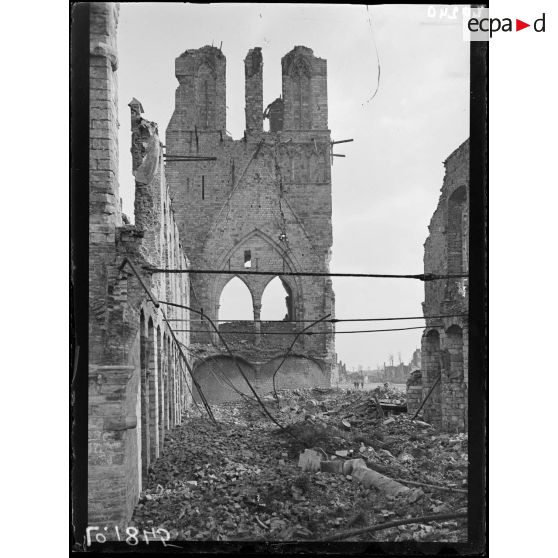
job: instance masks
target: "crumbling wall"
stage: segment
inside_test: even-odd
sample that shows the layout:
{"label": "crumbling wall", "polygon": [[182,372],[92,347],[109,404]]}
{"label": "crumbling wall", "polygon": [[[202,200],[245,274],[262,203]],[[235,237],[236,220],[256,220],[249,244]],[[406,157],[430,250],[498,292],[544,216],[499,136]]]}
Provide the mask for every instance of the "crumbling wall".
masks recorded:
{"label": "crumbling wall", "polygon": [[407,412],[410,414],[414,414],[419,408],[422,398],[422,379],[420,370],[415,370],[409,377],[407,381],[406,401],[407,407]]}
{"label": "crumbling wall", "polygon": [[292,389],[298,387],[330,387],[330,376],[329,371],[324,362],[309,358],[302,355],[294,354],[283,360],[283,357],[278,357],[266,363],[261,367],[260,378],[260,385],[263,393],[272,391],[273,387],[273,375],[277,370],[275,383],[277,389]]}
{"label": "crumbling wall", "polygon": [[[239,370],[239,366],[252,385],[256,387],[257,381],[257,371],[255,367],[245,360],[237,357],[235,363],[231,357],[227,356],[217,355],[197,363],[194,369],[194,374],[202,389],[205,396],[210,403],[219,403],[240,400],[242,397],[240,393],[247,395],[253,396],[252,392]],[[195,389],[194,398],[198,403],[200,400],[199,393]]]}
{"label": "crumbling wall", "polygon": [[[189,304],[189,286],[187,276],[164,277],[148,273],[143,267],[152,265],[185,268],[188,264],[182,248],[165,179],[162,150],[155,124],[143,120],[138,105],[132,120],[134,173],[136,178],[135,225],[128,225],[121,212],[118,183],[118,143],[116,30],[118,21],[118,4],[91,3],[90,68],[90,200],[89,237],[90,313],[89,334],[88,523],[93,524],[127,526],[146,477],[147,465],[161,453],[166,431],[181,421],[182,411],[188,403],[189,380],[183,374],[178,359],[178,349],[162,316],[162,308],[170,319],[184,320],[185,329],[189,329],[187,311],[170,307],[155,307],[129,266],[121,266],[126,257],[134,264],[144,283],[158,300]],[[176,334],[182,343],[189,344],[188,335]]]}
{"label": "crumbling wall", "polygon": [[[467,430],[468,392],[468,280],[464,278],[449,278],[425,282],[425,300],[423,304],[423,312],[427,321],[421,347],[422,397],[426,398],[437,378],[441,378],[424,405],[424,419],[446,430]],[[469,236],[469,140],[467,140],[452,153],[444,163],[446,171],[438,205],[429,225],[429,235],[424,245],[424,273],[461,275],[468,273]],[[440,318],[434,316],[452,316]]]}
{"label": "crumbling wall", "polygon": [[[239,356],[239,352],[235,352],[234,358],[220,354],[214,354],[195,363],[194,368],[194,374],[202,389],[204,394],[210,403],[217,403],[241,400],[242,394],[253,396],[252,392],[239,370],[240,367],[254,389],[261,395],[273,393],[273,377],[275,373],[275,389],[292,389],[298,387],[329,387],[329,379],[328,368],[324,362],[294,353],[288,356],[284,355],[270,354],[266,362],[250,362],[248,355]],[[195,390],[194,397],[196,401],[200,401],[199,394]]]}
{"label": "crumbling wall", "polygon": [[[175,110],[166,132],[166,176],[181,237],[194,269],[244,270],[246,252],[250,254],[252,270],[275,271],[287,284],[292,296],[291,320],[315,320],[329,313],[334,318],[334,298],[331,279],[322,277],[281,276],[282,272],[328,272],[332,242],[331,207],[330,133],[327,127],[327,78],[326,61],[318,58],[307,47],[295,47],[282,61],[283,93],[281,119],[275,118],[270,132],[263,132],[262,88],[263,68],[261,48],[251,49],[245,59],[246,99],[246,129],[243,140],[234,140],[226,133],[225,110],[225,56],[219,49],[207,46],[197,50],[188,50],[176,59],[175,70],[178,81]],[[227,326],[227,339],[241,344],[241,331],[247,331],[243,341],[261,348],[261,355],[253,354],[252,366],[268,357],[270,346],[287,350],[300,323],[284,335],[264,335],[268,325],[259,321],[263,291],[274,276],[244,275],[240,276],[252,294],[254,321],[252,327],[242,323]],[[220,295],[226,284],[236,274],[224,275],[192,275],[191,280],[192,304],[214,320],[218,320]],[[326,375],[330,375],[335,365],[333,324],[324,323],[317,327],[327,333],[303,338],[297,344],[298,352],[326,362]],[[216,335],[207,333],[192,333],[194,343],[220,343]],[[207,126],[200,124],[199,113],[206,113],[205,105],[214,107],[215,113]],[[211,84],[206,88],[200,74],[211,75]]]}

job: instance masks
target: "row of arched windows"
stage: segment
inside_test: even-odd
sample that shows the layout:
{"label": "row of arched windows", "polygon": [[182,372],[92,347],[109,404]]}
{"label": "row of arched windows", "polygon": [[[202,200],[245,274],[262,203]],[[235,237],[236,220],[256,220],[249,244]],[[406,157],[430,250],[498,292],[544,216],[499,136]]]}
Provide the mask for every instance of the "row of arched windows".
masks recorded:
{"label": "row of arched windows", "polygon": [[187,388],[179,360],[180,356],[170,336],[159,326],[155,326],[153,318],[145,315],[143,309],[140,314],[140,361],[139,410],[138,422],[139,432],[138,441],[140,446],[142,486],[146,483],[150,465],[159,457],[163,448],[166,432],[181,422],[181,413],[187,402]]}

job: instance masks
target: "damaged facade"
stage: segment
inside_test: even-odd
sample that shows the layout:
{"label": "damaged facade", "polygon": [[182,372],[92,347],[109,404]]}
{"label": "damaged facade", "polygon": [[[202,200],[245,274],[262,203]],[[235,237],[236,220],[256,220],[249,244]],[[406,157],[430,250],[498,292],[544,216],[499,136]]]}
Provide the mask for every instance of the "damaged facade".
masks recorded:
{"label": "damaged facade", "polygon": [[[151,466],[163,450],[168,430],[179,424],[184,411],[198,395],[187,372],[191,367],[210,401],[236,397],[234,390],[215,382],[215,371],[225,375],[243,391],[247,391],[237,375],[237,362],[260,393],[271,390],[273,375],[298,331],[307,325],[300,320],[315,320],[328,314],[334,318],[334,297],[330,278],[280,275],[286,272],[328,272],[332,241],[331,208],[330,133],[327,127],[326,63],[304,47],[297,47],[282,59],[283,93],[268,112],[271,132],[263,132],[262,61],[260,48],[251,49],[245,61],[246,91],[246,133],[238,142],[227,135],[225,117],[225,56],[213,46],[187,51],[176,59],[176,107],[167,130],[165,155],[156,124],[143,118],[143,107],[135,97],[129,104],[131,116],[131,152],[135,182],[134,225],[122,214],[118,180],[118,110],[116,34],[119,4],[91,3],[90,59],[89,314],[88,524],[125,524],[130,518]],[[233,352],[232,359],[215,333],[208,333],[207,323],[185,309],[164,303],[191,306],[217,321],[221,291],[234,274],[201,276],[184,273],[155,273],[148,269],[192,269],[274,271],[288,292],[286,321],[260,322],[262,292],[275,276],[239,275],[252,295],[254,321],[218,325]],[[299,338],[277,375],[277,388],[301,385],[329,385],[336,367],[332,323],[320,323],[315,329],[323,333]]]}
{"label": "damaged facade", "polygon": [[[439,381],[424,404],[423,415],[425,420],[445,430],[456,431],[467,431],[468,395],[468,317],[469,299],[467,278],[450,278],[425,282],[425,299],[422,310],[427,323],[421,342],[421,378],[414,377],[408,388],[408,410],[413,413],[427,396],[439,376]],[[469,140],[465,140],[445,161],[445,175],[437,208],[429,225],[429,235],[424,246],[424,273],[447,275],[468,274],[469,250]],[[452,316],[443,318],[427,316]]]}
{"label": "damaged facade", "polygon": [[[163,278],[144,273],[142,266],[183,268],[187,266],[165,179],[162,149],[156,125],[141,119],[139,103],[132,103],[132,150],[136,182],[135,225],[128,225],[121,211],[118,180],[118,118],[116,29],[118,22],[119,4],[91,3],[90,63],[89,308],[88,522],[107,524],[128,522],[147,476],[148,467],[162,452],[167,431],[181,422],[182,410],[189,404],[189,381],[179,360],[180,350],[163,319],[161,307],[156,307],[129,265],[122,265],[126,257],[132,262],[141,279],[157,300],[188,304],[189,291],[187,275],[180,275]],[[164,309],[168,318],[188,319],[185,310],[170,307]],[[177,340],[186,345],[189,341],[187,333],[177,333]]]}
{"label": "damaged facade", "polygon": [[[239,391],[247,392],[248,388],[238,371],[239,364],[256,389],[265,392],[271,390],[273,372],[277,369],[299,330],[327,314],[334,318],[334,297],[331,278],[280,275],[285,272],[328,272],[332,241],[331,208],[331,141],[327,123],[327,61],[315,57],[311,49],[298,45],[282,59],[282,96],[271,104],[266,111],[270,131],[264,131],[263,89],[263,62],[260,48],[251,49],[245,59],[245,104],[246,130],[242,139],[234,141],[226,132],[226,58],[219,48],[206,46],[200,49],[186,51],[175,60],[175,72],[179,85],[176,91],[175,109],[166,132],[166,174],[180,234],[193,269],[272,271],[275,275],[239,274],[252,299],[253,321],[220,323],[219,328],[235,356],[235,362],[205,320],[192,319],[192,347],[195,373],[210,401],[221,401],[240,397],[221,380],[225,375]],[[281,367],[276,379],[277,388],[305,385],[328,386],[336,369],[332,323],[321,323],[312,330],[322,332],[313,336],[301,335]],[[219,303],[222,291],[235,273],[217,275],[191,275],[190,293],[193,307],[213,320],[219,320]],[[274,277],[279,277],[286,292],[287,314],[282,322],[260,321],[263,293]]]}

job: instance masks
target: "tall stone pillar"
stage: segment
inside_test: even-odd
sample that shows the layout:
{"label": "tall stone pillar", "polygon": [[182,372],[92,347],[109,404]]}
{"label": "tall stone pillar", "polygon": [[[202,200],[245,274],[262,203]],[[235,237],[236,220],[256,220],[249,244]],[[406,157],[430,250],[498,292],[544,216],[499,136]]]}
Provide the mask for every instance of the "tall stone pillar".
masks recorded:
{"label": "tall stone pillar", "polygon": [[149,391],[149,430],[151,439],[150,448],[150,457],[152,463],[159,457],[159,437],[158,414],[159,399],[158,388],[158,374],[157,343],[156,332],[150,321],[148,328],[148,356],[147,363],[149,375],[148,377]]}
{"label": "tall stone pillar", "polygon": [[263,129],[263,64],[261,48],[255,47],[249,51],[244,61],[245,67],[245,101],[246,131],[251,132],[261,132]]}
{"label": "tall stone pillar", "polygon": [[260,320],[261,312],[261,307],[262,305],[260,301],[255,301],[253,305],[253,311],[255,323],[255,345],[259,345],[261,341],[261,324]]}
{"label": "tall stone pillar", "polygon": [[157,342],[158,344],[158,357],[159,371],[158,380],[159,402],[158,409],[159,431],[159,450],[162,454],[165,436],[165,363],[166,359],[164,354],[165,348],[160,334],[160,330],[158,330]]}

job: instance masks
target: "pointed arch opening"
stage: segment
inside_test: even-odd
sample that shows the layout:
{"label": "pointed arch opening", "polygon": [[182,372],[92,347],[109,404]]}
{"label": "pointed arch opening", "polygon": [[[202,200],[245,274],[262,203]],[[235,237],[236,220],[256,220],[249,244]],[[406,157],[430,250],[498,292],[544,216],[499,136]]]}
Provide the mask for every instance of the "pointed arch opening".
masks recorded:
{"label": "pointed arch opening", "polygon": [[277,320],[286,321],[290,321],[294,319],[292,290],[287,283],[278,276],[275,276],[268,284],[265,289],[262,296],[261,317],[261,321],[273,321]]}
{"label": "pointed arch opening", "polygon": [[253,299],[249,289],[246,285],[239,277],[235,276],[229,280],[223,289],[220,296],[218,318],[221,321],[247,320],[254,321],[253,303]]}

